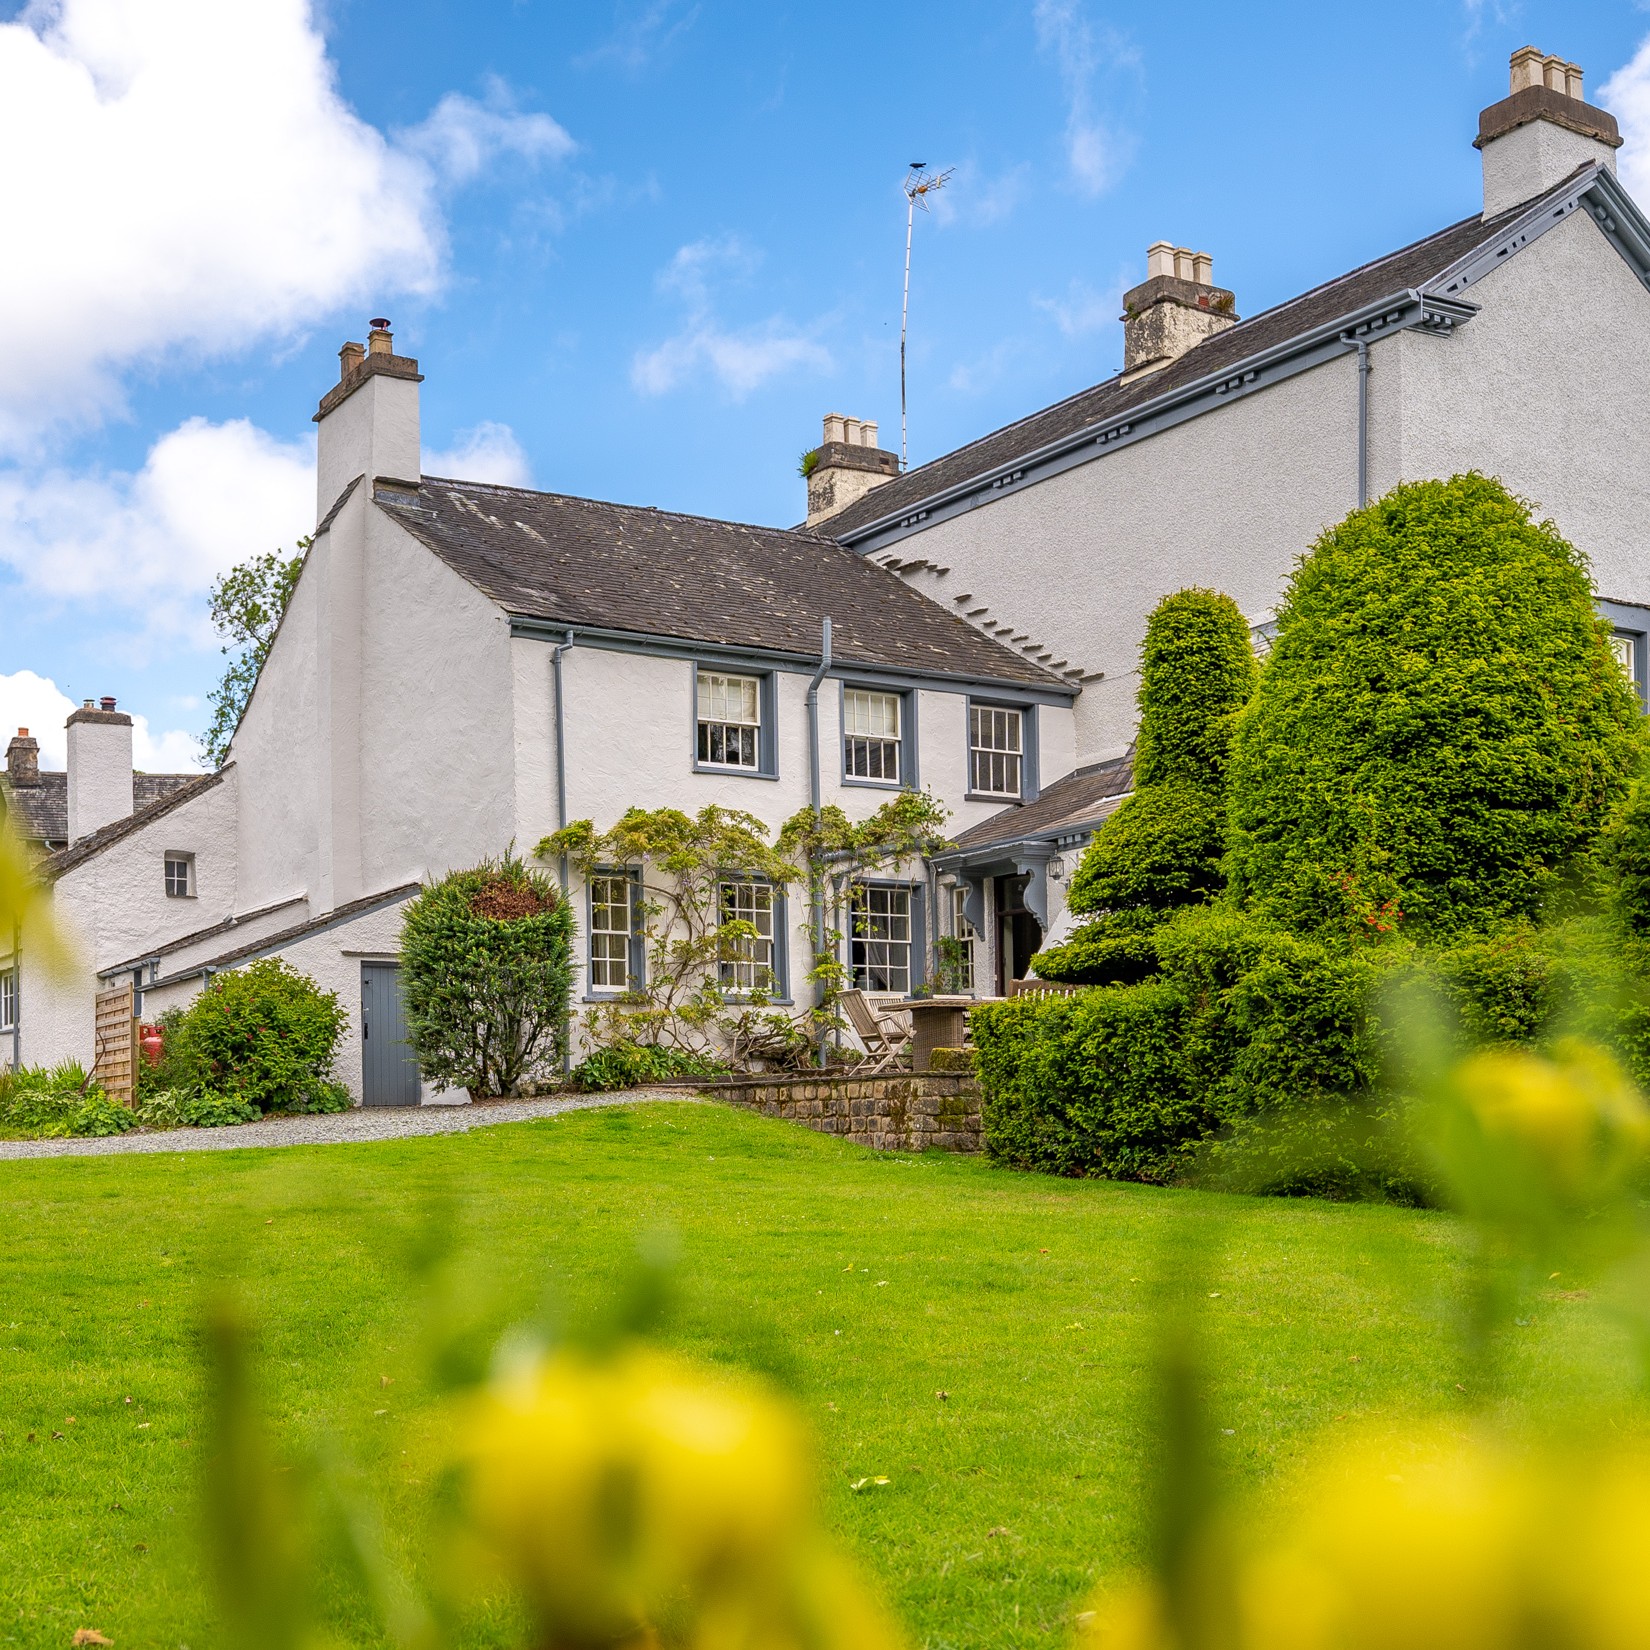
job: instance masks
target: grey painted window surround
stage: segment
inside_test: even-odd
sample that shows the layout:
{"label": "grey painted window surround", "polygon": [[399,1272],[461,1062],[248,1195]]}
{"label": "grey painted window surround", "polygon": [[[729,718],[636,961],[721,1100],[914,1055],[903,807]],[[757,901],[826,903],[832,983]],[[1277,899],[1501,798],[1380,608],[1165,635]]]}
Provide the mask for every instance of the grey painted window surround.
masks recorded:
{"label": "grey painted window surround", "polygon": [[[918,691],[913,688],[893,686],[887,682],[855,677],[842,677],[838,683],[839,727],[839,750],[841,770],[841,783],[845,786],[889,790],[920,788],[918,745]],[[900,707],[899,776],[897,780],[866,778],[851,774],[848,769],[847,696],[855,691],[890,695],[898,699]]]}
{"label": "grey painted window surround", "polygon": [[1650,710],[1650,681],[1647,677],[1647,656],[1650,652],[1650,607],[1600,598],[1596,604],[1601,616],[1611,625],[1615,637],[1629,644],[1631,649],[1630,674],[1637,690],[1641,706]]}
{"label": "grey painted window surround", "polygon": [[[774,780],[778,777],[777,701],[776,675],[772,670],[749,670],[716,662],[695,660],[692,665],[689,699],[690,723],[690,749],[693,771],[759,779]],[[758,682],[758,712],[760,719],[758,734],[757,765],[753,767],[708,762],[700,760],[699,729],[699,676],[701,669],[712,674],[751,677]]]}
{"label": "grey painted window surround", "polygon": [[[1015,800],[1026,802],[1035,800],[1040,793],[1037,756],[1039,740],[1037,706],[1023,702],[972,695],[968,699],[965,736],[968,741],[967,799],[1002,803]],[[996,792],[978,792],[973,789],[973,712],[976,708],[1015,711],[1021,715],[1021,777],[1018,797]]]}
{"label": "grey painted window surround", "polygon": [[[851,890],[847,960],[853,987],[870,991],[893,990],[903,995],[927,983],[927,920],[925,883],[866,879]],[[869,927],[862,933],[862,891],[869,908]],[[903,972],[906,977],[902,985],[898,977]],[[885,975],[891,963],[892,977]],[[887,978],[887,983],[877,983],[879,978]]]}
{"label": "grey painted window surround", "polygon": [[[585,1001],[608,1001],[645,985],[646,968],[645,939],[641,930],[640,911],[643,889],[641,869],[632,867],[598,867],[585,882],[587,948]],[[621,986],[598,984],[596,978],[596,942],[595,906],[596,882],[604,879],[621,879],[628,885],[628,941],[626,949],[627,983]]]}
{"label": "grey painted window surround", "polygon": [[[760,889],[767,897],[771,926],[771,962],[767,964],[772,989],[764,994],[773,1006],[791,1006],[793,1001],[790,985],[788,946],[788,901],[785,888],[758,877],[727,877],[718,890],[719,906],[723,899],[722,889]],[[724,993],[732,1003],[746,1000],[746,993],[724,977],[721,982]],[[729,917],[751,919],[737,907],[747,902],[736,898],[735,908],[728,913]]]}

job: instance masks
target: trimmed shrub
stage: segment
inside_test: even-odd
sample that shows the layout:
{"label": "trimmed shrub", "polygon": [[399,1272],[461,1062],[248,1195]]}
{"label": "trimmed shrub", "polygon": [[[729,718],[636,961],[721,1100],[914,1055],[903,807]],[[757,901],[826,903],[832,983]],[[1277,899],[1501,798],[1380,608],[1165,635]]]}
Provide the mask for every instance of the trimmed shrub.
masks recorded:
{"label": "trimmed shrub", "polygon": [[1625,931],[1639,938],[1650,938],[1650,783],[1640,782],[1599,843],[1598,866],[1610,906]]}
{"label": "trimmed shrub", "polygon": [[216,976],[183,1011],[163,1017],[164,1072],[172,1086],[220,1094],[260,1112],[334,1112],[350,1105],[348,1093],[330,1076],[347,1017],[339,998],[279,958],[267,958]]}
{"label": "trimmed shrub", "polygon": [[1232,722],[1253,689],[1255,664],[1247,626],[1232,599],[1206,590],[1185,590],[1166,597],[1149,618],[1143,649],[1138,703],[1140,720],[1134,763],[1135,791],[1100,830],[1072,879],[1068,900],[1071,911],[1092,916],[1062,944],[1040,952],[1033,965],[1042,978],[1077,983],[1125,983],[1145,978],[1158,968],[1152,935],[1166,914],[1204,902],[1222,890],[1226,824],[1224,789]]}
{"label": "trimmed shrub", "polygon": [[570,1079],[573,1088],[586,1092],[605,1092],[688,1078],[714,1078],[727,1075],[726,1068],[699,1055],[678,1049],[634,1043],[618,1043],[596,1051],[573,1068]]}
{"label": "trimmed shrub", "polygon": [[401,959],[409,1039],[426,1079],[467,1090],[473,1099],[515,1093],[559,1059],[564,1048],[572,977],[573,918],[556,885],[509,854],[427,886],[407,907],[401,938]]}
{"label": "trimmed shrub", "polygon": [[1448,481],[1405,484],[1325,533],[1297,569],[1279,613],[1276,639],[1253,700],[1238,721],[1231,766],[1229,879],[1238,902],[1278,926],[1340,942],[1402,931],[1442,942],[1540,917],[1579,872],[1639,762],[1641,717],[1634,694],[1609,648],[1582,556],[1496,481],[1470,473]]}

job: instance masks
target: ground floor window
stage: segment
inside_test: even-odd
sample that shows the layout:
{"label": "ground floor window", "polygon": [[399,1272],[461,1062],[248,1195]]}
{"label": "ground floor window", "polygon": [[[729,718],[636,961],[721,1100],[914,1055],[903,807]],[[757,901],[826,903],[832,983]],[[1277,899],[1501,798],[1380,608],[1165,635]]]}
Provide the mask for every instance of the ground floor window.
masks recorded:
{"label": "ground floor window", "polygon": [[18,975],[15,967],[8,966],[0,975],[0,1031],[8,1031],[16,1028],[18,1021]]}
{"label": "ground floor window", "polygon": [[947,959],[950,989],[969,993],[974,990],[976,945],[977,933],[966,912],[969,889],[965,883],[951,889],[952,922],[951,927],[951,956]]}
{"label": "ground floor window", "polygon": [[589,986],[595,991],[623,991],[631,985],[631,954],[634,929],[633,880],[627,872],[595,874],[590,884],[590,941]]}
{"label": "ground floor window", "polygon": [[722,989],[741,995],[757,994],[778,995],[782,992],[778,978],[776,944],[776,894],[772,884],[754,880],[724,880],[719,887],[719,922],[723,927],[733,923],[749,924],[749,930],[730,935],[717,966]]}
{"label": "ground floor window", "polygon": [[905,886],[861,885],[852,890],[850,966],[854,988],[862,991],[908,994],[912,983],[912,888]]}

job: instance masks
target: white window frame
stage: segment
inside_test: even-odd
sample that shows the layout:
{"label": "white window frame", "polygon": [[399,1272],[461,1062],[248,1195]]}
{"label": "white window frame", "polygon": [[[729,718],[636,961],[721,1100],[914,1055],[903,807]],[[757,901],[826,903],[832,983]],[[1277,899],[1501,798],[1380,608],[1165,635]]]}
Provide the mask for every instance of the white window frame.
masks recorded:
{"label": "white window frame", "polygon": [[[866,783],[898,786],[906,782],[904,752],[907,718],[905,694],[885,689],[844,685],[842,692],[844,778]],[[891,732],[887,724],[887,711],[892,708]]]}
{"label": "white window frame", "polygon": [[[634,987],[632,964],[636,916],[636,886],[634,877],[625,869],[592,872],[589,887],[589,951],[587,985],[591,993],[620,994]],[[599,917],[610,916],[620,905],[610,896],[615,885],[622,890],[623,928],[599,926]],[[616,966],[618,975],[616,980],[610,977]]]}
{"label": "white window frame", "polygon": [[17,965],[13,960],[0,969],[0,1031],[9,1032],[17,1030],[18,1016],[19,981]]}
{"label": "white window frame", "polygon": [[975,988],[978,932],[968,918],[965,907],[969,894],[967,883],[960,883],[951,888],[951,938],[963,947],[963,959],[961,964],[966,976],[966,988],[971,994]]}
{"label": "white window frame", "polygon": [[781,919],[781,896],[775,885],[758,878],[724,878],[718,883],[718,925],[739,920],[750,922],[757,931],[756,937],[742,937],[735,955],[718,960],[718,984],[730,995],[745,997],[759,994],[776,999],[785,995],[779,975],[779,926]]}
{"label": "white window frame", "polygon": [[908,884],[856,883],[850,893],[849,969],[853,987],[869,993],[908,996],[916,975],[914,889]]}
{"label": "white window frame", "polygon": [[[166,898],[196,898],[196,878],[195,855],[189,852],[168,850],[163,854],[163,884]],[[174,888],[173,868],[182,866],[182,888]]]}
{"label": "white window frame", "polygon": [[[759,676],[700,667],[695,674],[695,766],[714,771],[760,774],[764,767],[764,680]],[[734,735],[740,752],[736,760],[726,760],[730,734]],[[736,707],[729,704],[728,693],[733,684],[738,684],[740,701]],[[711,754],[719,744],[724,754],[720,759]]]}
{"label": "white window frame", "polygon": [[985,703],[969,702],[969,752],[968,791],[971,796],[1014,799],[1025,795],[1027,743],[1030,720],[1026,709]]}

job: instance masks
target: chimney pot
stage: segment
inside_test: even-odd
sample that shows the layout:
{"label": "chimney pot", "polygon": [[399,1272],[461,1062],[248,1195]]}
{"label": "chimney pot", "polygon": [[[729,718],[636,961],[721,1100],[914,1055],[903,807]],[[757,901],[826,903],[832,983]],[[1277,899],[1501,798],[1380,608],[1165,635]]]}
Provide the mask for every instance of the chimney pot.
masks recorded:
{"label": "chimney pot", "polygon": [[878,445],[878,425],[876,421],[861,421],[861,440],[863,446],[875,449]]}
{"label": "chimney pot", "polygon": [[1176,275],[1176,250],[1169,241],[1158,241],[1149,247],[1147,253],[1147,275],[1148,279],[1161,275],[1172,276]]}
{"label": "chimney pot", "polygon": [[115,696],[102,696],[100,700],[100,710],[107,712],[111,712],[116,709],[117,701]]}
{"label": "chimney pot", "polygon": [[94,701],[90,698],[83,699],[83,708],[89,710],[94,708]]}
{"label": "chimney pot", "polygon": [[361,365],[365,358],[365,348],[360,342],[350,341],[345,343],[339,351],[340,365],[340,383],[346,382],[353,371]]}
{"label": "chimney pot", "polygon": [[17,737],[25,739],[29,737],[29,731],[27,727],[19,727],[17,731]]}
{"label": "chimney pot", "polygon": [[368,353],[376,355],[393,355],[393,339],[388,320],[380,318],[372,321],[368,339]]}
{"label": "chimney pot", "polygon": [[823,435],[822,440],[824,444],[839,443],[846,441],[845,429],[846,421],[844,415],[836,414],[826,414],[823,420]]}

